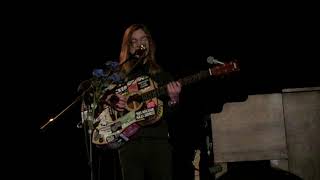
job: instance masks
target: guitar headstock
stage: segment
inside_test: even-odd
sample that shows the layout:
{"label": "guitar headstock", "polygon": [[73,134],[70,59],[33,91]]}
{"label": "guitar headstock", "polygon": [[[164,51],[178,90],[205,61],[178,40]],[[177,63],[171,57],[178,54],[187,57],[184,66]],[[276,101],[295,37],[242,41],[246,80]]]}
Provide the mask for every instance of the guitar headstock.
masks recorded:
{"label": "guitar headstock", "polygon": [[211,75],[217,76],[221,75],[225,75],[230,73],[239,71],[240,70],[238,61],[236,60],[232,60],[234,61],[226,62],[227,63],[217,65],[212,68],[209,69],[211,73]]}

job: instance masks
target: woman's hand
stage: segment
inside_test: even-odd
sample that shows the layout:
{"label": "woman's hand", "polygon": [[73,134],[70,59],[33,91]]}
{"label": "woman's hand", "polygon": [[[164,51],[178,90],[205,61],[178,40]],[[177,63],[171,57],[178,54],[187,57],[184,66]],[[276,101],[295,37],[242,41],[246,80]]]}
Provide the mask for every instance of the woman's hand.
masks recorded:
{"label": "woman's hand", "polygon": [[174,104],[179,103],[179,95],[181,91],[181,83],[177,82],[179,81],[173,81],[175,82],[170,82],[167,86],[167,91],[170,98],[169,105],[176,105]]}
{"label": "woman's hand", "polygon": [[118,94],[112,94],[106,97],[108,98],[106,99],[107,103],[118,111],[124,111],[125,108],[127,103],[127,98],[125,96]]}

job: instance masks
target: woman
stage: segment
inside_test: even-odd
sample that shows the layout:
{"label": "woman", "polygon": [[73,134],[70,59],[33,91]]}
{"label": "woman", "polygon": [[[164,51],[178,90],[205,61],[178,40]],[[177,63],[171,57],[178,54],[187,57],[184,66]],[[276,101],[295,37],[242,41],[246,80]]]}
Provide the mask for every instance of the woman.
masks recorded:
{"label": "woman", "polygon": [[[144,179],[163,180],[168,180],[172,179],[172,149],[169,143],[168,122],[173,120],[177,114],[179,101],[179,95],[181,91],[181,84],[177,81],[173,81],[169,73],[163,71],[161,67],[157,64],[155,56],[155,45],[149,31],[144,25],[138,24],[134,24],[127,28],[124,34],[121,49],[120,58],[119,58],[122,69],[121,71],[125,74],[125,81],[124,85],[117,89],[113,95],[109,95],[106,100],[110,106],[114,108],[120,114],[128,114],[134,111],[136,124],[140,129],[133,135],[127,138],[127,142],[119,148],[119,157],[122,170],[122,176],[124,180],[140,180]],[[132,94],[145,94],[149,92],[150,97],[146,99],[145,97],[139,100],[140,104],[135,107],[134,103],[129,102],[132,98]]]}

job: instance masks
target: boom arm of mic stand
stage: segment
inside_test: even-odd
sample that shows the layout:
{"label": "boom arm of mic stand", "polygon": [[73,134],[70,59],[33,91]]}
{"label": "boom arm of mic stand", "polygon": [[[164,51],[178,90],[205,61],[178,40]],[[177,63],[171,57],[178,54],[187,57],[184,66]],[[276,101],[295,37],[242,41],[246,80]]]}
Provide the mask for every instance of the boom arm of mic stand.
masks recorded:
{"label": "boom arm of mic stand", "polygon": [[[80,100],[83,95],[90,89],[93,87],[91,86],[89,87],[79,96],[69,105],[64,109],[57,115],[53,118],[49,119],[49,121],[47,121],[44,125],[40,127],[40,130],[42,130],[46,127],[51,123],[54,121],[65,112],[76,103]],[[120,70],[122,66],[134,58],[132,57],[130,57],[123,62],[124,63],[119,64],[118,70],[119,68]],[[116,72],[116,70],[109,72],[110,73],[106,76],[109,76]]]}
{"label": "boom arm of mic stand", "polygon": [[49,119],[49,121],[47,121],[44,125],[40,127],[40,130],[42,130],[46,127],[51,123],[54,121],[65,112],[70,108],[76,103],[80,100],[81,100],[81,97],[84,96],[84,95],[88,90],[92,88],[92,86],[89,87],[80,95],[69,105],[64,109],[57,115],[53,118]]}

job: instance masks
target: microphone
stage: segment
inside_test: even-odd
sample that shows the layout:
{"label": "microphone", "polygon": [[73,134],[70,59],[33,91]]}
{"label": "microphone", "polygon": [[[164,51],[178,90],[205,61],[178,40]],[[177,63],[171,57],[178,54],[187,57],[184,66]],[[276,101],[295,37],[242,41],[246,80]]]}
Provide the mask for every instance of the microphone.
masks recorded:
{"label": "microphone", "polygon": [[224,63],[219,61],[216,59],[213,58],[215,57],[210,56],[207,58],[207,62],[210,64],[214,64],[212,63],[217,64],[224,64]]}
{"label": "microphone", "polygon": [[119,65],[120,67],[126,63],[133,60],[138,60],[142,58],[145,53],[147,49],[145,45],[141,44],[137,50],[132,54],[130,53],[128,58],[120,64]]}
{"label": "microphone", "polygon": [[145,45],[141,44],[137,50],[136,50],[132,56],[137,56],[137,54],[140,58],[143,54],[144,56],[144,52],[145,53],[147,48],[146,47]]}

